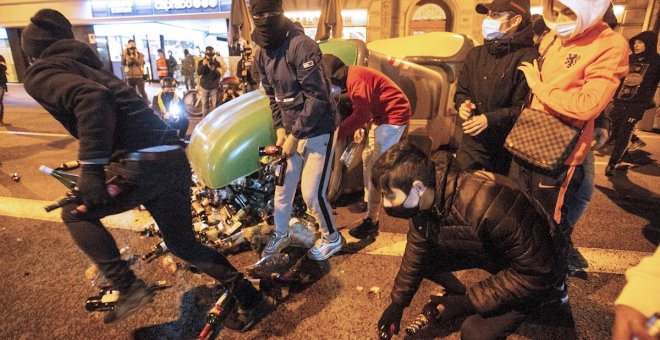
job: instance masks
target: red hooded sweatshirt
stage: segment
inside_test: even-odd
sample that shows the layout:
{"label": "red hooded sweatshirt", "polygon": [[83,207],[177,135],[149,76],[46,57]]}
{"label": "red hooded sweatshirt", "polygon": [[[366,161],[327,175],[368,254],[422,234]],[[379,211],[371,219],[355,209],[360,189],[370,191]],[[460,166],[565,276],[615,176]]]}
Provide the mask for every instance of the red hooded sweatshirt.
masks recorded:
{"label": "red hooded sweatshirt", "polygon": [[407,97],[393,81],[383,74],[371,68],[358,66],[349,66],[346,83],[348,95],[353,105],[353,113],[340,124],[338,138],[350,137],[359,128],[370,122],[376,125],[390,124],[400,126],[408,123],[411,115],[411,106]]}

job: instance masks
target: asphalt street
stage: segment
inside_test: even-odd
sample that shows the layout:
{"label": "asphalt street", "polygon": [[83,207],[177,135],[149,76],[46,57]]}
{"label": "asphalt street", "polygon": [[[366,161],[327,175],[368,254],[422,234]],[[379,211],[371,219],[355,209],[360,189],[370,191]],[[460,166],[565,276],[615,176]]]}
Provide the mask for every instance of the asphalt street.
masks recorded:
{"label": "asphalt street", "polygon": [[[173,286],[158,293],[154,302],[135,315],[114,325],[103,325],[101,313],[89,313],[83,308],[86,297],[97,292],[83,274],[92,263],[75,246],[57,213],[45,214],[40,207],[62,195],[67,189],[38,171],[40,165],[56,166],[65,161],[76,159],[77,141],[25,94],[21,86],[11,84],[5,98],[5,126],[0,128],[0,280],[0,339],[194,339],[203,326],[204,317],[219,292],[209,277],[191,272],[181,261],[177,260],[178,268],[173,274],[162,265],[160,259],[151,263],[137,262],[132,266],[139,276],[149,281],[165,280]],[[608,339],[613,319],[613,303],[625,282],[624,271],[654,250],[660,237],[660,186],[657,160],[660,153],[660,135],[641,131],[638,135],[648,143],[647,147],[630,155],[625,166],[612,177],[603,176],[608,152],[596,154],[596,189],[591,203],[573,234],[574,242],[591,262],[590,268],[582,276],[569,278],[570,306],[566,309],[541,310],[522,325],[511,338],[516,339]],[[321,263],[305,263],[305,270],[313,274],[312,283],[293,290],[286,301],[249,333],[238,334],[223,330],[218,338],[235,339],[356,339],[375,338],[377,320],[389,302],[389,293],[401,259],[407,226],[403,221],[382,217],[381,234],[375,243],[364,246],[349,238],[349,250]],[[144,212],[133,211],[106,221],[119,246],[129,246],[128,254],[144,254],[158,240],[151,238],[140,238],[134,231],[149,220]],[[430,294],[439,290],[438,286],[425,281],[410,307],[405,310],[402,326],[412,321]],[[460,321],[447,325],[435,325],[415,338],[459,339]],[[344,232],[362,218],[340,205],[336,209],[337,224]],[[248,251],[230,256],[230,260],[239,270],[258,260],[255,253]],[[458,272],[459,278],[469,285],[483,278],[487,273],[476,270]],[[13,173],[19,174],[20,181],[10,179]],[[191,131],[197,121],[191,120]]]}

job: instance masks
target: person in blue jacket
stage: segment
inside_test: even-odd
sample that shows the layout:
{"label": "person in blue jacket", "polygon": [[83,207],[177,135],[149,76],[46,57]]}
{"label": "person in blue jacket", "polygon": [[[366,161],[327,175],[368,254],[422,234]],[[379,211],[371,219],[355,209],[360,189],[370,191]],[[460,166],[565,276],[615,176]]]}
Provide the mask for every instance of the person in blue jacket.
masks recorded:
{"label": "person in blue jacket", "polygon": [[330,85],[322,70],[322,54],[317,43],[308,37],[285,16],[281,0],[251,0],[250,7],[255,26],[252,37],[258,48],[255,54],[255,61],[262,84],[269,98],[277,140],[276,145],[281,146],[283,155],[287,158],[287,168],[283,185],[276,187],[274,202],[275,237],[265,247],[262,256],[274,255],[289,245],[288,223],[290,218],[295,193],[300,182],[303,199],[319,225],[322,236],[309,251],[308,256],[314,260],[325,260],[341,249],[345,241],[337,230],[331,208],[326,195],[331,169],[336,137],[335,130],[338,124],[338,117],[335,104],[330,94]]}

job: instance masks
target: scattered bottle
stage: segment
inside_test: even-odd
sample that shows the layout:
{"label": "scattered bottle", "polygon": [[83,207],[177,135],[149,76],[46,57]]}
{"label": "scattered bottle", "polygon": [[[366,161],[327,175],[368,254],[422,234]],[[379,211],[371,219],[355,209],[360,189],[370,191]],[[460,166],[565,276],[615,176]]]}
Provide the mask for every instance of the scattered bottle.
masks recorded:
{"label": "scattered bottle", "polygon": [[55,170],[44,165],[43,165],[38,169],[43,173],[52,176],[60,182],[69,189],[73,189],[78,185],[76,184],[79,179],[78,175],[73,174],[62,171]]}
{"label": "scattered bottle", "polygon": [[116,290],[106,289],[102,289],[98,295],[90,297],[86,300],[85,309],[90,312],[99,311],[107,311],[111,310],[115,307],[116,303],[119,298],[120,292]]}
{"label": "scattered bottle", "polygon": [[17,173],[12,173],[11,177],[12,181],[16,182],[20,182],[20,175]]}
{"label": "scattered bottle", "polygon": [[203,340],[209,339],[212,332],[213,332],[214,328],[221,324],[224,321],[235,306],[236,301],[227,289],[225,291],[216,302],[213,308],[209,312],[206,317],[206,324],[199,336],[198,339]]}
{"label": "scattered bottle", "polygon": [[379,328],[378,335],[379,335],[379,339],[384,340],[388,340],[392,338],[394,334],[394,330],[395,328],[394,324],[390,324],[388,325],[383,325]]}
{"label": "scattered bottle", "polygon": [[271,255],[262,258],[257,262],[255,264],[248,267],[247,271],[251,277],[270,277],[273,273],[277,273],[285,271],[289,266],[290,258],[289,254],[285,253],[279,253]]}
{"label": "scattered bottle", "polygon": [[73,160],[75,161],[70,161],[62,164],[54,169],[55,170],[65,171],[72,170],[77,168],[81,165],[79,161],[77,160]]}
{"label": "scattered bottle", "polygon": [[274,230],[274,226],[270,225],[266,222],[262,222],[254,226],[245,228],[239,232],[229,237],[223,239],[216,243],[222,252],[228,251],[246,242],[251,240],[254,236],[259,235],[264,235],[270,233]]}
{"label": "scattered bottle", "polygon": [[441,314],[438,309],[439,303],[434,301],[433,296],[430,301],[425,304],[421,312],[406,329],[406,333],[410,335],[414,335],[423,329],[427,327],[430,322],[437,319]]}
{"label": "scattered bottle", "polygon": [[226,229],[224,233],[227,235],[231,235],[238,230],[240,229],[243,224],[243,220],[246,216],[247,215],[246,210],[242,209],[225,221],[226,226],[227,225]]}
{"label": "scattered bottle", "polygon": [[267,156],[281,156],[282,154],[282,147],[278,146],[270,145],[272,146],[267,146],[259,147],[258,152],[259,150],[259,155],[260,157]]}
{"label": "scattered bottle", "polygon": [[285,180],[285,176],[287,167],[287,159],[283,157],[276,163],[275,164],[275,168],[274,172],[275,178],[275,184],[278,186],[283,186]]}
{"label": "scattered bottle", "polygon": [[340,161],[344,166],[349,167],[357,153],[357,148],[358,144],[354,143],[356,142],[351,142],[346,149],[345,149],[340,158]]}
{"label": "scattered bottle", "polygon": [[162,237],[158,226],[156,222],[151,222],[153,223],[150,223],[140,231],[138,232],[141,237]]}
{"label": "scattered bottle", "polygon": [[147,263],[152,261],[159,256],[168,251],[168,247],[166,245],[164,241],[162,241],[151,248],[153,249],[141,257],[143,261],[144,259]]}

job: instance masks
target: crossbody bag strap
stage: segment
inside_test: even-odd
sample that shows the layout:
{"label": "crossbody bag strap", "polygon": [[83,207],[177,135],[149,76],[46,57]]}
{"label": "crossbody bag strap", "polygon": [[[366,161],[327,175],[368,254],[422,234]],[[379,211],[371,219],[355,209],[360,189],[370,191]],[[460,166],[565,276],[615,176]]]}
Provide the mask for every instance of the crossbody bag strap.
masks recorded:
{"label": "crossbody bag strap", "polygon": [[[545,59],[545,56],[549,49],[555,42],[558,36],[555,34],[552,41],[536,59],[538,64],[539,69],[539,73],[541,71],[542,65]],[[531,100],[532,92],[531,88],[525,100],[522,105],[521,110],[525,108],[529,103]]]}

